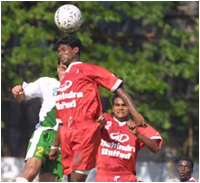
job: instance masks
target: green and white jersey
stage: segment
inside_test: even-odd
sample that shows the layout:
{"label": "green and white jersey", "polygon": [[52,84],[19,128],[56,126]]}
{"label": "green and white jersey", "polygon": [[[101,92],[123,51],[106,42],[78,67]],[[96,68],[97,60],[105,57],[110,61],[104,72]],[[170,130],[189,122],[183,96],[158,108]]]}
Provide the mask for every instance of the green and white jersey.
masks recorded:
{"label": "green and white jersey", "polygon": [[54,78],[44,77],[42,77],[40,78],[34,82],[29,83],[29,84],[25,82],[24,81],[22,86],[25,92],[26,97],[26,101],[27,100],[35,98],[40,98],[41,100],[41,108],[39,114],[39,122],[36,126],[36,129],[42,127],[50,127],[55,129],[56,130],[57,130],[57,126],[55,118],[55,103],[56,99],[57,91],[60,85],[60,82]]}

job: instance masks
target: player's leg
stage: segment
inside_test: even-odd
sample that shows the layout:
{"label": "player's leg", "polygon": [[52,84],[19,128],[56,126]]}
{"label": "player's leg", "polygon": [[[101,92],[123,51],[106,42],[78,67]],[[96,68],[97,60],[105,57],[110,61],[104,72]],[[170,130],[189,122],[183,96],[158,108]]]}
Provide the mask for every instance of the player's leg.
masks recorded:
{"label": "player's leg", "polygon": [[[74,144],[74,141],[72,140],[76,139],[76,134],[74,130],[70,130],[64,126],[63,126],[60,131],[60,134],[61,148],[62,146],[61,151],[62,163],[63,171],[65,175],[64,176],[64,180],[62,181],[73,182],[83,182],[86,180],[87,176],[88,175],[81,174],[74,172],[72,172],[72,168],[74,152],[73,149],[74,148],[76,149],[77,146],[71,146],[71,144]],[[76,160],[78,160],[79,157],[78,156]]]}
{"label": "player's leg", "polygon": [[[45,161],[46,153],[44,145],[45,145],[44,140],[44,129],[42,128],[34,131],[29,141],[27,152],[25,160],[26,161],[25,165],[24,170],[20,176],[21,177],[29,181],[33,181],[33,180],[39,172],[41,168]],[[21,180],[17,178],[17,179],[15,180],[20,182]]]}
{"label": "player's leg", "polygon": [[[20,177],[25,179],[29,182],[32,182],[36,176],[39,172],[42,165],[42,161],[39,159],[35,157],[30,157],[32,158],[29,158],[26,162],[24,170],[20,176]],[[17,177],[16,182],[21,182],[21,179],[18,179]]]}
{"label": "player's leg", "polygon": [[57,182],[57,178],[56,174],[52,174],[52,173],[47,172],[45,173],[44,173],[40,175],[39,176],[39,182]]}
{"label": "player's leg", "polygon": [[40,158],[34,157],[34,154],[40,153],[41,152],[37,152],[37,144],[39,141],[40,137],[43,131],[35,130],[32,135],[29,141],[26,156],[25,161],[26,161],[24,169],[22,173],[16,180],[16,182],[19,182],[27,180],[28,181],[33,181],[33,180],[39,171],[42,165],[42,160]]}
{"label": "player's leg", "polygon": [[39,182],[62,182],[63,175],[63,171],[61,161],[61,156],[59,152],[59,156],[58,159],[54,161],[50,161],[48,158],[46,161],[45,166],[42,166],[41,171],[40,169]]}
{"label": "player's leg", "polygon": [[61,152],[61,160],[64,176],[66,180],[66,177],[68,177],[67,180],[70,181],[70,175],[72,171],[71,166],[71,165],[73,158],[73,153],[72,149],[70,145],[71,143],[71,139],[73,139],[74,135],[73,137],[73,132],[71,129],[70,131],[68,127],[63,126],[60,130],[60,136]]}
{"label": "player's leg", "polygon": [[79,173],[75,172],[72,172],[70,176],[70,181],[73,182],[85,182],[88,175],[88,173],[84,174],[86,172],[82,171],[80,172],[79,170]]}
{"label": "player's leg", "polygon": [[45,144],[43,144],[44,149],[45,153],[44,156],[45,156],[45,162],[44,160],[43,165],[41,168],[39,176],[39,182],[61,182],[63,177],[63,171],[61,161],[61,155],[60,151],[57,160],[53,161],[49,160],[48,156],[46,156],[45,155],[49,154],[50,150],[50,148],[52,144],[57,132],[53,130],[47,130],[43,132],[43,140]]}
{"label": "player's leg", "polygon": [[70,181],[75,182],[84,182],[86,179],[88,175],[90,170],[94,168],[96,164],[96,156],[100,142],[101,136],[99,125],[100,127],[100,125],[96,123],[86,127],[77,129],[75,133],[74,132],[75,136],[73,142],[75,144],[77,144],[73,146],[73,159],[71,165],[72,170],[71,175]]}

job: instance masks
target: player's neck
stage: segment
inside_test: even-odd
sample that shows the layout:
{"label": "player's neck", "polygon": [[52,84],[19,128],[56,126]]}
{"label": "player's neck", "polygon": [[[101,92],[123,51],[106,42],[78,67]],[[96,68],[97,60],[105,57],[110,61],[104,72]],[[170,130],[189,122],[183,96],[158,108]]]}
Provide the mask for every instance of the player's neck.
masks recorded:
{"label": "player's neck", "polygon": [[115,120],[116,120],[121,123],[129,121],[129,117],[119,118],[115,116],[114,115]]}

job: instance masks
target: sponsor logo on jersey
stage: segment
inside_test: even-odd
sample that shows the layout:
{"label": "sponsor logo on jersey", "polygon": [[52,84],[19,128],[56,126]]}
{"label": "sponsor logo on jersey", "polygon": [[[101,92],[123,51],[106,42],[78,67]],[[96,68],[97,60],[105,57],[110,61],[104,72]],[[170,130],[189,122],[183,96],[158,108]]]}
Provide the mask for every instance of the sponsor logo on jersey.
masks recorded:
{"label": "sponsor logo on jersey", "polygon": [[56,87],[57,88],[53,88],[53,96],[57,96],[57,94],[58,88]]}
{"label": "sponsor logo on jersey", "polygon": [[71,87],[72,83],[72,81],[68,80],[66,80],[64,84],[62,84],[58,90],[59,91],[63,92],[64,91],[70,87]]}
{"label": "sponsor logo on jersey", "polygon": [[56,103],[56,106],[57,110],[62,110],[63,109],[76,107],[76,100],[72,100],[71,102],[63,102],[60,104],[61,103]]}
{"label": "sponsor logo on jersey", "polygon": [[58,95],[57,95],[56,99],[57,101],[62,100],[69,99],[82,98],[83,96],[83,92],[75,92],[71,91],[68,93],[62,93]]}
{"label": "sponsor logo on jersey", "polygon": [[[101,154],[104,155],[119,157],[125,159],[130,159],[133,151],[134,153],[135,151],[135,147],[133,147],[129,145],[122,145],[119,143],[112,142],[108,142],[102,139],[101,140]],[[123,139],[125,137],[123,136],[119,136],[119,137]]]}
{"label": "sponsor logo on jersey", "polygon": [[[65,93],[66,90],[71,87],[73,83],[71,82],[73,81],[67,80],[66,80],[64,84],[62,84],[58,90],[58,91],[63,93],[58,94],[56,98],[56,101],[59,103],[56,103],[56,106],[57,110],[60,110],[68,108],[74,108],[78,105],[77,104],[76,98],[82,98],[83,96],[83,92],[75,92],[71,91],[67,93]],[[69,102],[63,101],[61,103],[61,100],[65,100],[66,99],[73,99],[73,100]]]}
{"label": "sponsor logo on jersey", "polygon": [[130,151],[135,152],[135,147],[129,146],[131,145],[126,145],[126,146],[119,144],[121,143],[110,142],[104,141],[106,140],[101,139],[101,145],[102,147],[106,147],[110,148],[115,149],[126,151]]}
{"label": "sponsor logo on jersey", "polygon": [[129,140],[129,136],[127,134],[115,133],[111,133],[110,135],[111,139],[115,140],[116,141],[123,142],[121,143],[128,141]]}
{"label": "sponsor logo on jersey", "polygon": [[131,153],[130,152],[128,153],[124,153],[117,150],[111,150],[107,148],[102,148],[101,150],[101,154],[104,155],[112,156],[119,157],[125,159],[130,159],[131,157]]}

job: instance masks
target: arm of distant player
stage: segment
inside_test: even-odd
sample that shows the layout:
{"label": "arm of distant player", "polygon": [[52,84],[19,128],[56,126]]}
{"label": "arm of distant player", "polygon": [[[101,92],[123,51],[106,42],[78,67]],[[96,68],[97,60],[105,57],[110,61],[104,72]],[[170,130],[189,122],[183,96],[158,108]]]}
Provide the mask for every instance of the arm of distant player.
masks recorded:
{"label": "arm of distant player", "polygon": [[26,100],[26,98],[24,90],[22,87],[22,85],[18,85],[12,88],[12,92],[14,96],[14,97],[17,101],[21,101]]}
{"label": "arm of distant player", "polygon": [[154,139],[152,139],[148,138],[137,131],[137,127],[135,123],[131,122],[127,122],[127,124],[128,130],[140,140],[144,143],[144,144],[150,151],[154,153],[158,153],[159,151],[159,147],[157,141]]}
{"label": "arm of distant player", "polygon": [[136,123],[137,126],[141,126],[146,127],[146,125],[143,117],[137,110],[135,106],[134,102],[127,92],[126,90],[121,87],[119,87],[116,91],[116,93],[120,96],[127,106],[128,107],[131,114],[133,118]]}
{"label": "arm of distant player", "polygon": [[60,135],[60,130],[62,126],[61,123],[58,128],[58,130],[53,142],[52,147],[51,145],[51,150],[49,154],[49,159],[52,160],[56,160],[58,157],[59,151],[60,141],[60,137],[59,133]]}

